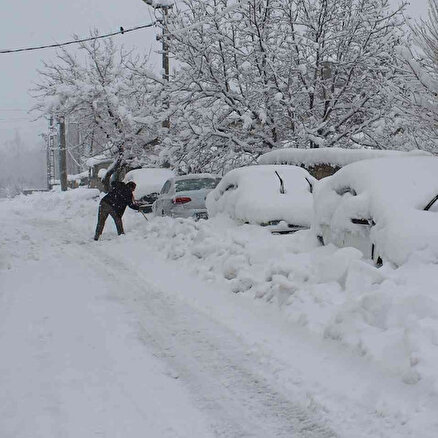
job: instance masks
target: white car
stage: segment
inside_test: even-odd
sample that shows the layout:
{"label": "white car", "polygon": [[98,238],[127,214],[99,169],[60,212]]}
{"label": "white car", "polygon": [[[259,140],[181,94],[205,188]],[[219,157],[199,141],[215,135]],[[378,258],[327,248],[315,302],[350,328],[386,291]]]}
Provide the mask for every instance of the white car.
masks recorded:
{"label": "white car", "polygon": [[125,183],[132,181],[136,183],[136,187],[134,193],[134,197],[141,210],[146,213],[151,212],[153,203],[157,198],[160,191],[164,183],[170,178],[176,176],[172,170],[164,168],[142,168],[133,170],[127,173],[124,179]]}
{"label": "white car", "polygon": [[309,228],[312,221],[313,211],[313,187],[316,181],[306,170],[298,166],[282,165],[254,165],[235,169],[227,173],[215,189],[209,195],[206,203],[209,216],[215,216],[219,214],[224,214],[242,223],[256,224],[267,227],[274,233],[287,233]]}
{"label": "white car", "polygon": [[402,265],[414,251],[429,250],[438,254],[438,157],[425,157],[383,158],[363,161],[351,164],[343,168],[333,175],[320,181],[316,188],[314,195],[315,218],[314,231],[323,244],[332,243],[340,247],[351,246],[361,250],[365,257],[372,259],[377,265],[388,260],[396,265]]}
{"label": "white car", "polygon": [[219,176],[206,173],[200,174],[192,174],[174,177],[166,181],[158,197],[151,208],[155,216],[166,216],[199,219],[207,219],[208,217],[205,201],[209,192],[214,189],[220,180]]}

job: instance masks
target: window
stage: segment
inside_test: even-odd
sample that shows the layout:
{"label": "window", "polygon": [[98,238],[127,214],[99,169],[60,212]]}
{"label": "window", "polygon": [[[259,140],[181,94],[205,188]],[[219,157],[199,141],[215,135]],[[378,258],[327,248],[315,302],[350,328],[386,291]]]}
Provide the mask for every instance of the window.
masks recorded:
{"label": "window", "polygon": [[230,191],[237,189],[237,186],[233,184],[229,184],[223,191],[223,192]]}
{"label": "window", "polygon": [[160,194],[164,194],[168,192],[170,188],[171,184],[171,182],[169,179],[164,185],[161,190]]}
{"label": "window", "polygon": [[214,189],[218,183],[220,179],[204,178],[199,178],[195,179],[186,179],[180,180],[175,182],[175,192],[188,191],[204,189]]}

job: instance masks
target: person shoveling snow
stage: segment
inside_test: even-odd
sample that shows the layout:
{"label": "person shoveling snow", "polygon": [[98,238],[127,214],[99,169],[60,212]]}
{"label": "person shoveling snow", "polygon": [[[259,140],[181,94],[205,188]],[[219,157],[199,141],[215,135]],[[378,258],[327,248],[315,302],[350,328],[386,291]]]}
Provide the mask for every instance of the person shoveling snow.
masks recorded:
{"label": "person shoveling snow", "polygon": [[116,226],[118,235],[124,234],[122,218],[123,215],[127,206],[138,211],[139,207],[134,203],[133,193],[136,187],[135,183],[131,181],[127,183],[119,182],[115,182],[110,192],[102,198],[99,207],[98,216],[98,220],[95,233],[94,240],[98,240],[103,231],[106,220],[109,214],[113,219]]}

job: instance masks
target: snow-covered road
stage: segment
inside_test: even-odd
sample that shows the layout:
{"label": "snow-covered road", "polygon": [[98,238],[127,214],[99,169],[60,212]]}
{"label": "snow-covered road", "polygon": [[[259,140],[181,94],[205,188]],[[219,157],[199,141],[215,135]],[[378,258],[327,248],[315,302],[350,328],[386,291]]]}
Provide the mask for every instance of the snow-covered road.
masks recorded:
{"label": "snow-covered road", "polygon": [[[0,385],[2,389],[0,403],[1,437],[83,437],[94,436],[117,437],[206,437],[210,436],[243,437],[291,436],[299,430],[298,436],[321,437],[337,436],[328,428],[322,425],[314,415],[277,390],[257,369],[257,361],[247,345],[231,330],[178,297],[180,287],[176,273],[169,272],[169,266],[160,265],[142,275],[134,270],[115,255],[111,255],[93,242],[81,245],[76,242],[82,238],[61,221],[35,220],[14,222],[16,251],[32,261],[6,273],[3,278],[0,351],[6,352],[0,366]],[[175,282],[172,289],[158,285],[162,275],[170,276]]]}
{"label": "snow-covered road", "polygon": [[83,226],[90,218],[79,219],[83,209],[94,208],[94,204],[75,205],[73,209],[79,218],[71,222],[69,211],[63,216],[20,208],[18,204],[0,203],[0,217],[4,233],[0,258],[0,434],[1,438],[116,437],[310,437],[435,437],[438,430],[434,414],[437,401],[424,397],[424,386],[406,386],[395,377],[328,340],[322,341],[281,315],[276,307],[254,300],[248,296],[231,294],[220,280],[207,282],[196,277],[175,261],[170,261],[144,241],[129,235],[96,243],[89,240],[94,223]]}

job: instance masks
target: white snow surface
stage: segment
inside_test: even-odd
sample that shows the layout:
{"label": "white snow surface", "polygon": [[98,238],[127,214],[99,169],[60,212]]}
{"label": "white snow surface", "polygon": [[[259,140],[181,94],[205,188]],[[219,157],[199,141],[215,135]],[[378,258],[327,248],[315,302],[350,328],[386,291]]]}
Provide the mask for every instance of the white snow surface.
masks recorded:
{"label": "white snow surface", "polygon": [[95,437],[256,437],[435,438],[438,434],[438,297],[438,264],[417,253],[398,269],[388,264],[377,270],[354,248],[319,247],[310,230],[277,237],[257,225],[238,225],[222,216],[206,221],[152,217],[148,221],[130,209],[124,216],[126,236],[117,237],[113,223],[107,223],[101,242],[92,241],[99,198],[98,190],[80,188],[66,192],[37,193],[0,201],[1,240],[0,261],[0,437],[22,438]]}
{"label": "white snow surface", "polygon": [[100,169],[99,168],[98,174],[98,178],[102,180],[104,179],[108,170],[104,168]]}
{"label": "white snow surface", "polygon": [[79,181],[83,178],[85,178],[89,176],[89,172],[88,171],[84,171],[78,174],[71,174],[67,175],[67,180],[70,181]]}
{"label": "white snow surface", "polygon": [[286,148],[276,150],[263,154],[258,160],[259,164],[283,164],[311,166],[321,164],[329,164],[333,166],[341,167],[354,162],[367,159],[403,156],[430,156],[431,154],[427,152],[419,150],[412,150],[408,152],[392,150],[360,149],[349,149],[333,147],[324,148],[304,149],[292,148],[284,147]]}
{"label": "white snow surface", "polygon": [[104,162],[108,162],[112,160],[108,157],[104,155],[96,155],[98,156],[91,157],[86,160],[86,164],[88,167],[92,167],[98,164],[100,164]]}
{"label": "white snow surface", "polygon": [[[306,170],[296,166],[280,165],[258,165],[233,169],[224,176],[218,185],[207,197],[206,204],[210,218],[220,214],[225,215],[244,223],[260,224],[275,220],[280,220],[298,226],[310,226],[313,216],[313,197],[309,186],[317,182]],[[279,174],[283,181],[284,187],[284,194],[280,190],[280,181],[275,172]]]}
{"label": "white snow surface", "polygon": [[181,180],[197,178],[210,178],[208,179],[215,178],[220,178],[220,176],[215,174],[207,173],[191,173],[193,174],[180,175],[176,177],[178,179],[176,180]]}
{"label": "white snow surface", "polygon": [[139,199],[152,193],[159,193],[165,182],[169,179],[175,176],[174,172],[170,169],[158,168],[146,168],[142,169],[137,169],[130,171],[125,175],[124,182],[134,181],[136,184],[134,195],[135,199]]}
{"label": "white snow surface", "polygon": [[[383,259],[400,265],[406,262],[413,253],[420,251],[427,253],[431,260],[438,261],[438,203],[429,211],[423,210],[433,198],[438,195],[438,157],[412,157],[366,160],[348,165],[332,176],[321,180],[317,186],[314,193],[315,217],[315,233],[320,234],[321,226],[329,226],[335,238],[346,233],[358,233],[360,226],[352,223],[351,218],[373,219],[376,225],[370,228],[370,237]],[[352,188],[356,193],[355,197],[348,193],[340,195],[345,188]]]}

